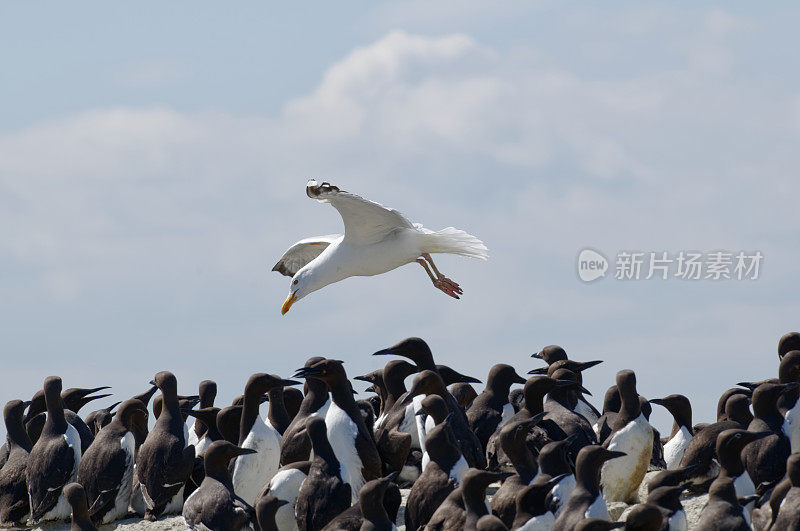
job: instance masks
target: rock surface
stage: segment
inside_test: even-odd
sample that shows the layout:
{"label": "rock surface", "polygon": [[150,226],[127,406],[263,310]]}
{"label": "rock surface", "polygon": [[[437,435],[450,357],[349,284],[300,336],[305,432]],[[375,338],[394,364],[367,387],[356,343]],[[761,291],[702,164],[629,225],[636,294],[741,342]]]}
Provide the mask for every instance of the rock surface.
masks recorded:
{"label": "rock surface", "polygon": [[[127,519],[118,521],[108,525],[99,526],[98,529],[102,531],[117,529],[128,531],[157,531],[185,530],[186,526],[181,516],[167,516],[155,522],[151,522],[138,518]],[[31,528],[36,530],[57,531],[69,531],[70,527],[69,524],[62,523],[60,524],[47,524]]]}

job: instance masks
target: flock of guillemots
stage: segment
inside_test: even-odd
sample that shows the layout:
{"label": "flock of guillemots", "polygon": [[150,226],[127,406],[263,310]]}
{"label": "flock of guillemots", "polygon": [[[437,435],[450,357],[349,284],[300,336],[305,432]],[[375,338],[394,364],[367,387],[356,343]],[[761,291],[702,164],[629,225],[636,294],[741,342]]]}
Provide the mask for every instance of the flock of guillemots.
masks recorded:
{"label": "flock of guillemots", "polygon": [[[370,398],[359,401],[342,361],[314,356],[289,379],[263,373],[253,374],[231,406],[214,406],[218,386],[211,380],[200,382],[198,395],[179,396],[176,377],[168,371],[157,372],[147,392],[80,417],[79,413],[107,387],[63,389],[60,377],[48,377],[30,401],[12,400],[3,409],[8,440],[0,455],[0,524],[7,526],[37,525],[49,521],[70,521],[74,531],[137,516],[152,521],[169,514],[182,514],[188,529],[388,530],[404,524],[406,530],[507,529],[542,530],[680,530],[689,528],[682,500],[690,493],[707,493],[707,502],[690,528],[703,530],[799,530],[800,521],[800,333],[788,333],[779,340],[777,378],[736,384],[720,396],[714,423],[693,424],[690,399],[679,394],[647,399],[638,393],[634,371],[620,370],[604,397],[601,412],[592,405],[581,373],[600,362],[570,360],[563,348],[551,344],[532,356],[546,363],[523,378],[508,364],[493,365],[480,395],[472,386],[481,381],[436,362],[424,340],[412,337],[374,354],[395,356],[381,369],[353,378],[369,383]],[[653,404],[663,407],[675,418],[671,433],[663,437],[648,423]],[[622,521],[612,521],[608,511],[612,501],[630,504]],[[268,401],[266,420],[259,415],[263,403]]]}

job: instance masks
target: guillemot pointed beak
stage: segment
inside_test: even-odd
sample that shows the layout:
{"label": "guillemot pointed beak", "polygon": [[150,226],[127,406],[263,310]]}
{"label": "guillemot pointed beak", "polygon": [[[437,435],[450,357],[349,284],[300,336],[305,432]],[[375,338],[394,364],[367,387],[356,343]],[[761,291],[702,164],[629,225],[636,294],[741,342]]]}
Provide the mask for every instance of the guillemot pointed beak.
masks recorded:
{"label": "guillemot pointed beak", "polygon": [[533,369],[527,372],[529,373],[526,374],[533,375],[546,375],[548,371],[548,367],[541,367],[539,368]]}
{"label": "guillemot pointed beak", "polygon": [[281,314],[284,315],[288,312],[292,305],[296,300],[296,290],[295,292],[291,292],[284,302],[281,308]]}

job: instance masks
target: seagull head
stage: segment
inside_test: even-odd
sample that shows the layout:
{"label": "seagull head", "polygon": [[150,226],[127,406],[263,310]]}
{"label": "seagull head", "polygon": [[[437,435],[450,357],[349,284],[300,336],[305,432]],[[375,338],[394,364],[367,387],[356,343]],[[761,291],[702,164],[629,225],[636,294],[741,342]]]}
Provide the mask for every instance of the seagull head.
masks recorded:
{"label": "seagull head", "polygon": [[323,287],[328,283],[320,283],[315,269],[307,265],[299,270],[293,277],[290,284],[290,291],[281,308],[281,313],[286,314],[294,303],[309,294]]}

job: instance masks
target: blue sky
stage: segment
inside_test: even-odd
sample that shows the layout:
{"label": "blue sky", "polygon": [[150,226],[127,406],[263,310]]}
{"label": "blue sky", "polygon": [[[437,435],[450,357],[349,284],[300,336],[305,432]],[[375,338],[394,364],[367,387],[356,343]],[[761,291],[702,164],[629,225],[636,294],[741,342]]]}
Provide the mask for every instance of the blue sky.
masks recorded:
{"label": "blue sky", "polygon": [[[585,379],[599,401],[618,368],[636,369],[642,394],[653,397],[682,392],[693,400],[697,421],[711,419],[718,394],[738,381],[774,376],[779,335],[798,328],[795,292],[798,225],[800,98],[796,61],[798,8],[789,4],[624,2],[613,4],[541,2],[356,2],[307,4],[303,7],[248,1],[231,6],[198,1],[123,5],[104,2],[4,4],[0,9],[0,293],[4,371],[0,401],[31,395],[47,374],[61,374],[67,387],[111,384],[122,399],[142,390],[157,370],[174,370],[186,394],[204,377],[219,381],[221,403],[240,393],[249,374],[262,371],[288,376],[312,354],[343,358],[352,376],[382,364],[368,354],[413,334],[428,339],[438,360],[483,378],[493,362],[511,362],[521,372],[540,365],[528,355],[549,343],[562,344],[574,359],[605,359]],[[452,224],[482,238],[491,251],[488,263],[442,256],[440,268],[465,288],[464,300],[454,301],[433,289],[419,266],[407,266],[380,277],[350,279],[315,293],[280,315],[289,280],[268,271],[286,248],[299,238],[341,230],[338,213],[305,197],[303,186],[313,176],[392,207],[435,230]],[[575,274],[575,257],[587,245],[612,256],[619,250],[760,250],[766,258],[756,282],[604,281],[583,285]],[[654,420],[664,430],[668,418],[659,410]]]}

